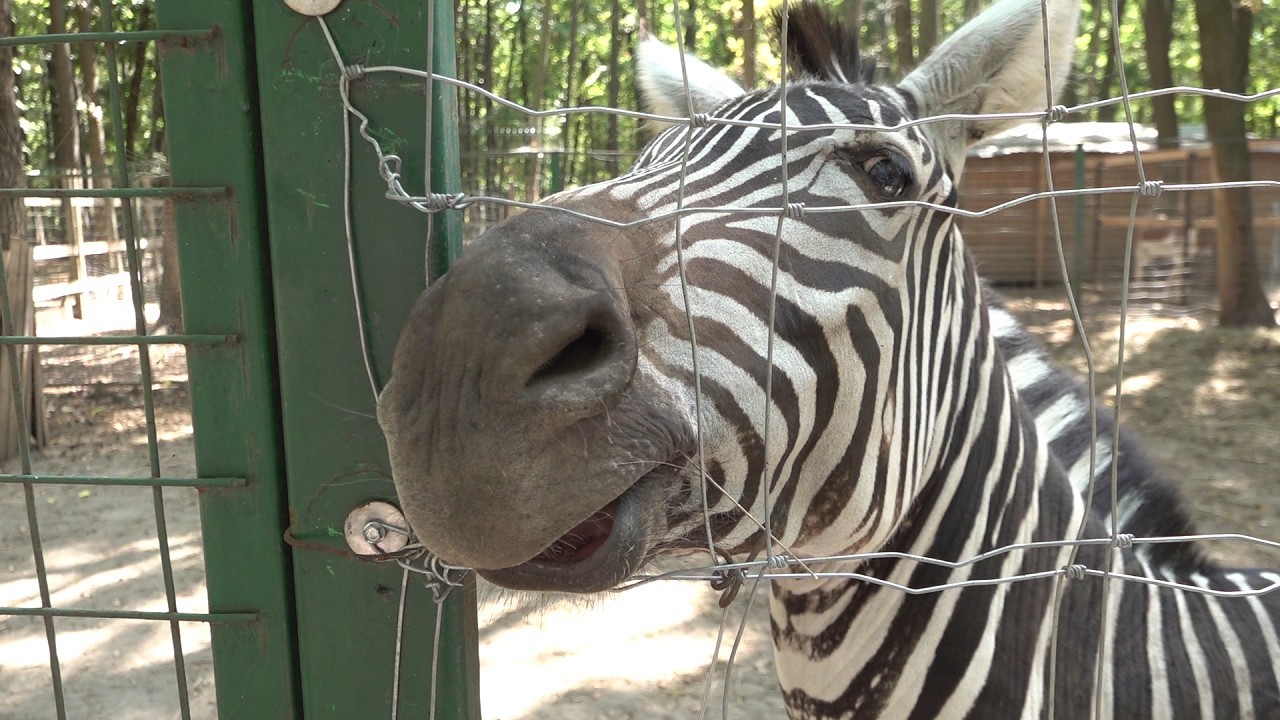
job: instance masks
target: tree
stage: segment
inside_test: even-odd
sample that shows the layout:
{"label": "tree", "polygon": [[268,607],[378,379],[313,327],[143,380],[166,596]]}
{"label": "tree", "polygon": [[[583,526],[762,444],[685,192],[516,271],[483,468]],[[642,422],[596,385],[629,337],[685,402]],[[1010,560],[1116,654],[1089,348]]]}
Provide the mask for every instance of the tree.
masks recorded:
{"label": "tree", "polygon": [[[1173,0],[1146,0],[1143,9],[1143,23],[1146,40],[1144,44],[1149,76],[1149,83],[1152,88],[1170,87],[1174,85],[1170,53],[1173,42],[1173,19],[1174,5]],[[1153,118],[1158,132],[1158,145],[1160,149],[1175,148],[1179,146],[1179,126],[1175,98],[1171,94],[1152,98]]]}
{"label": "tree", "polygon": [[[76,106],[76,92],[75,79],[69,44],[58,43],[51,46],[51,89],[54,96],[50,106],[55,169],[62,173],[75,173],[79,168],[80,145]],[[67,14],[68,4],[65,0],[49,0],[49,34],[64,34],[69,31]]]}
{"label": "tree", "polygon": [[938,27],[939,13],[938,0],[920,0],[919,29],[918,57],[923,58],[929,55],[938,42]]}
{"label": "tree", "polygon": [[739,33],[743,41],[742,74],[743,86],[748,89],[754,88],[757,82],[756,71],[757,33],[754,0],[742,0],[742,12]]}
{"label": "tree", "polygon": [[[1275,316],[1262,290],[1257,273],[1251,198],[1248,188],[1224,189],[1215,187],[1214,194],[1218,249],[1219,323],[1225,326],[1275,326]],[[1239,93],[1246,92],[1253,17],[1251,5],[1225,0],[1195,0],[1195,10],[1199,31],[1204,86]],[[1204,104],[1206,127],[1212,147],[1212,169],[1214,182],[1244,181],[1252,178],[1244,112],[1240,103],[1229,100],[1206,98]]]}
{"label": "tree", "polygon": [[[621,17],[623,12],[620,0],[611,0],[609,57],[608,66],[608,107],[619,108],[620,92],[620,81],[619,62],[621,46],[625,40],[621,32]],[[607,148],[610,154],[608,163],[612,172],[616,173],[619,168],[617,154],[620,147],[619,118],[614,114],[609,114],[608,119]],[[695,7],[694,0],[690,0],[688,14],[685,19],[688,29],[685,41],[686,46],[690,48],[694,47],[694,15]]]}
{"label": "tree", "polygon": [[893,23],[894,27],[896,56],[899,74],[904,74],[915,67],[915,60],[912,35],[913,23],[910,0],[896,0],[893,9]]}
{"label": "tree", "polygon": [[[84,138],[84,151],[89,162],[90,173],[85,186],[104,188],[111,187],[111,173],[106,158],[104,133],[102,123],[102,106],[98,101],[99,97],[97,68],[98,62],[96,45],[91,42],[79,44],[77,52],[85,119]],[[115,214],[112,200],[105,199],[95,203],[93,211],[93,224],[101,239],[109,242],[117,239]],[[91,32],[95,30],[92,5],[86,2],[79,6],[77,14],[79,32]]]}
{"label": "tree", "polygon": [[[1104,13],[1099,13],[1095,18],[1099,28],[1096,32],[1101,33],[1101,29],[1105,26],[1108,40],[1108,50],[1105,60],[1105,66],[1097,92],[1099,98],[1108,97],[1118,93],[1113,89],[1117,86],[1119,77],[1119,55],[1122,49],[1121,38],[1112,27],[1110,18]],[[1120,106],[1115,103],[1098,108],[1096,115],[1098,120],[1107,122],[1116,121]],[[1123,20],[1125,11],[1125,0],[1114,0],[1114,14]]]}
{"label": "tree", "polygon": [[[0,354],[0,455],[0,459],[12,457],[21,449],[24,433],[39,447],[46,442],[37,346],[13,346]],[[6,273],[5,302],[9,308],[2,330],[7,334],[35,335],[35,316],[32,298],[32,248],[23,239],[24,208],[20,198],[0,198],[0,244]],[[22,142],[13,62],[14,48],[0,48],[0,187],[21,187],[25,184],[22,160]],[[13,13],[9,0],[0,0],[0,38],[14,35]],[[23,413],[14,405],[12,381],[16,378],[23,389]]]}

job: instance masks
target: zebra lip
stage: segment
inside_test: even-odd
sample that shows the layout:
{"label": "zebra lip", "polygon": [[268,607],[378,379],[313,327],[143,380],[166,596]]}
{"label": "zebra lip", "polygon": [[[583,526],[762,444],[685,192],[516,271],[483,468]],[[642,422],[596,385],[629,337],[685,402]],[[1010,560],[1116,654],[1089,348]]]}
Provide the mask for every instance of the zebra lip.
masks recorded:
{"label": "zebra lip", "polygon": [[621,500],[616,499],[570,530],[534,559],[547,562],[573,563],[588,559],[606,543],[612,535],[615,517]]}
{"label": "zebra lip", "polygon": [[587,593],[608,590],[623,582],[642,566],[659,534],[666,526],[663,491],[671,473],[654,471],[644,475],[618,497],[572,528],[531,560],[510,568],[477,571],[488,581],[503,587],[518,590]]}

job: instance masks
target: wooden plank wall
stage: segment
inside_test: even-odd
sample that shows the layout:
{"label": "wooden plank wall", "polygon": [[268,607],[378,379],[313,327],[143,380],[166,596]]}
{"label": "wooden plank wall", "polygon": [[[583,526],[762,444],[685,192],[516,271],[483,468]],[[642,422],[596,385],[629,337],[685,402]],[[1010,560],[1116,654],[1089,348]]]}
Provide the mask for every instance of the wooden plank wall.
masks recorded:
{"label": "wooden plank wall", "polygon": [[[1048,200],[1023,204],[983,218],[964,218],[960,222],[961,231],[985,278],[1002,285],[1058,285],[1062,283]],[[1042,155],[1038,153],[1018,153],[986,158],[969,157],[960,186],[961,207],[967,210],[982,210],[1046,188]],[[1086,196],[1083,236],[1085,283],[1116,284],[1121,278],[1127,219],[1131,198],[1128,194]],[[1208,249],[1213,241],[1211,192],[1202,191],[1187,193],[1165,193],[1157,198],[1141,198],[1137,216],[1150,224],[1158,213],[1182,219],[1188,200],[1193,221],[1200,227],[1200,247]],[[1179,157],[1163,163],[1143,156],[1148,180],[1163,179],[1167,184],[1211,181],[1208,148],[1192,151],[1178,151]],[[1253,191],[1260,268],[1274,267],[1275,234],[1280,232],[1280,191],[1263,188]],[[1139,182],[1135,166],[1121,156],[1100,153],[1087,155],[1085,187],[1131,186]],[[1059,198],[1056,204],[1068,268],[1076,268],[1075,198]],[[1280,179],[1280,149],[1274,144],[1256,147],[1252,158],[1254,178]],[[1061,190],[1076,187],[1073,152],[1050,153],[1055,188]]]}

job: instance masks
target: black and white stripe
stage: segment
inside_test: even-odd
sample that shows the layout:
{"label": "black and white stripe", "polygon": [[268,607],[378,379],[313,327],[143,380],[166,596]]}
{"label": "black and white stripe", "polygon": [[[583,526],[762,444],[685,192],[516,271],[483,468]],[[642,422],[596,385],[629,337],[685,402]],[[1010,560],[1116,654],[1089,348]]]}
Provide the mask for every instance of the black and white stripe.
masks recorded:
{"label": "black and white stripe", "polygon": [[[1059,369],[977,277],[949,215],[926,209],[810,216],[783,224],[772,397],[767,405],[781,434],[763,458],[765,312],[776,218],[716,213],[686,217],[682,237],[703,376],[705,434],[734,439],[708,452],[707,473],[727,492],[710,494],[717,541],[742,554],[761,547],[762,533],[739,506],[760,517],[762,473],[771,468],[772,528],[780,544],[812,557],[873,548],[955,561],[1014,543],[1069,539],[1085,519],[1089,538],[1110,535],[1112,463],[1118,463],[1119,532],[1142,537],[1192,534],[1190,522],[1128,432],[1112,447],[1112,412],[1098,407],[1095,439],[1085,387]],[[857,581],[776,581],[771,597],[779,676],[795,717],[1038,717],[1048,713],[1050,643],[1057,629],[1055,716],[1087,717],[1096,691],[1112,717],[1279,717],[1277,625],[1280,607],[1275,595],[1227,599],[1127,582],[1069,581],[1058,613],[1051,581],[997,584],[916,596]],[[703,129],[673,128],[654,140],[630,174],[591,192],[606,192],[658,214],[669,207],[681,171],[686,206],[778,207],[777,131],[714,124]],[[920,132],[885,133],[822,130],[791,134],[786,162],[791,202],[851,205],[847,186],[824,186],[832,147],[886,145],[907,155],[919,174],[918,199],[954,206],[953,178]],[[1217,569],[1186,543],[1118,549],[1082,548],[1073,561],[1101,569],[1112,551],[1119,572],[1217,590],[1260,589],[1274,583],[1275,572]],[[898,90],[806,80],[786,89],[787,125],[835,123],[899,124],[913,109]],[[1062,547],[1013,553],[956,571],[899,559],[869,561],[857,571],[913,587],[1006,577],[1062,568],[1073,556]],[[677,341],[643,370],[689,390],[691,349],[683,315],[672,312],[641,332]],[[778,90],[743,95],[711,112],[721,119],[778,122]],[[668,237],[653,280],[675,307],[682,306],[673,241]],[[1101,603],[1107,602],[1106,667],[1094,689]],[[1095,459],[1093,498],[1085,502],[1092,445]],[[692,516],[678,531],[697,537],[700,518]]]}
{"label": "black and white stripe", "polygon": [[[1112,469],[1117,470],[1117,532],[1143,536],[1189,534],[1191,524],[1126,432],[1112,445],[1113,416],[1100,408],[1093,436],[1086,389],[1055,367],[978,277],[951,213],[967,144],[1010,123],[999,114],[1036,112],[1057,89],[1069,66],[1079,0],[1042,1],[1003,0],[960,30],[895,87],[868,85],[852,37],[835,38],[825,14],[810,4],[792,9],[790,55],[797,66],[823,75],[744,95],[729,81],[702,82],[667,105],[694,98],[699,121],[662,132],[625,176],[546,199],[571,213],[523,213],[490,230],[415,305],[379,406],[402,506],[426,548],[448,562],[471,565],[495,583],[518,589],[600,591],[624,581],[653,556],[707,547],[743,560],[768,549],[805,558],[811,570],[847,573],[789,577],[771,584],[770,603],[779,682],[795,718],[1082,718],[1099,702],[1108,718],[1280,718],[1280,592],[1234,599],[1062,571],[1073,564],[1206,591],[1262,590],[1277,582],[1278,572],[1216,568],[1186,544],[1070,547],[1074,537],[1112,538]],[[933,124],[891,129],[920,116],[947,116]],[[653,91],[684,86],[668,78],[641,84]],[[882,552],[856,563],[834,557]]]}

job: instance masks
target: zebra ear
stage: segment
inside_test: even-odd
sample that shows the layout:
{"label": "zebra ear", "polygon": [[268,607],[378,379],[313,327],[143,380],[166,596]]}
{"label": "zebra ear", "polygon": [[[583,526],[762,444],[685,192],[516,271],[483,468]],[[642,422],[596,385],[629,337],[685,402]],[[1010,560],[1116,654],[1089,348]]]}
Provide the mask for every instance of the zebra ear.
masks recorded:
{"label": "zebra ear", "polygon": [[695,113],[705,112],[727,100],[743,95],[743,88],[723,72],[688,54],[684,54],[684,67],[688,77],[689,91],[686,95],[679,51],[645,31],[636,51],[637,85],[641,110],[652,113],[677,117],[688,117]]}
{"label": "zebra ear", "polygon": [[[1041,0],[1002,0],[954,33],[901,82],[901,87],[918,100],[921,117],[951,113],[1008,113],[1046,110],[1045,56]],[[1053,98],[1057,97],[1068,76],[1074,52],[1080,0],[1047,0],[1045,9],[1049,34],[1049,64],[1053,85]],[[1013,120],[985,119],[925,125],[942,146],[938,149],[952,161],[953,172],[959,172],[966,146],[1021,121]]]}

